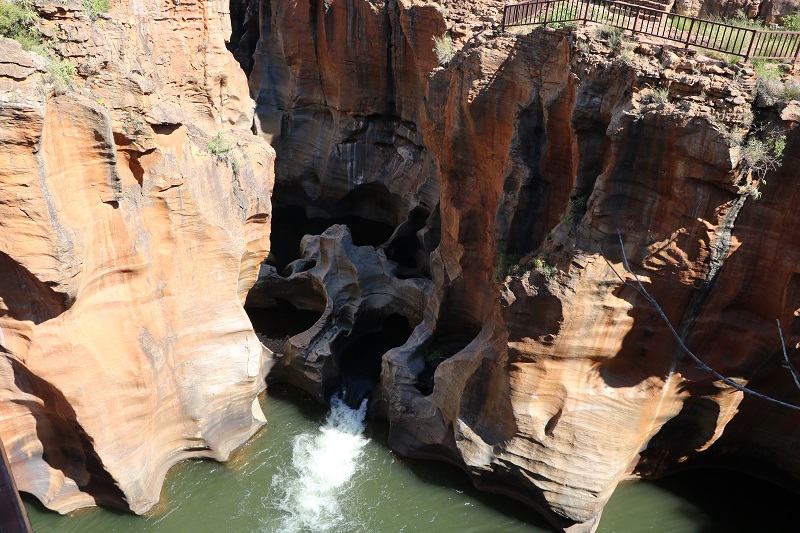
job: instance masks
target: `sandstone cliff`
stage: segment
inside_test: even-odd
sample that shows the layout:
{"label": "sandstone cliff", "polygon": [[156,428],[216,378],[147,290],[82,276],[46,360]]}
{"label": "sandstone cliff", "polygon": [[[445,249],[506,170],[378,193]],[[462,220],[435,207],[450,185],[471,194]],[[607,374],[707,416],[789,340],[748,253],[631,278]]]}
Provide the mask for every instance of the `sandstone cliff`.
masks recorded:
{"label": "sandstone cliff", "polygon": [[[792,454],[796,413],[743,396],[687,360],[652,306],[618,279],[611,267],[622,273],[618,229],[633,266],[691,347],[722,373],[792,403],[799,396],[781,367],[775,318],[780,318],[794,347],[797,312],[794,203],[798,176],[791,163],[800,151],[796,118],[781,123],[775,111],[755,107],[753,70],[650,46],[630,47],[625,54],[582,33],[540,29],[528,35],[500,35],[497,26],[499,2],[420,2],[409,0],[297,3],[273,0],[261,3],[259,37],[250,81],[261,132],[276,148],[275,228],[281,227],[277,206],[305,220],[327,221],[328,232],[302,239],[302,252],[266,265],[249,299],[251,307],[267,307],[298,293],[297,307],[317,310],[323,318],[310,330],[290,338],[272,377],[298,384],[322,400],[340,384],[380,382],[372,392],[371,415],[390,421],[390,444],[403,454],[449,461],[467,470],[480,487],[510,495],[542,510],[559,528],[591,531],[615,486],[624,479],[665,474],[716,443],[706,460],[747,470],[768,466],[796,485],[800,463]],[[768,175],[759,202],[749,196],[758,184],[742,160],[742,145],[754,124],[770,117],[789,132],[782,170]],[[352,350],[375,323],[390,313],[401,315],[411,329],[406,341],[383,354]],[[331,238],[343,241],[348,281],[330,277]],[[433,39],[448,32],[456,55],[442,68],[433,50]],[[361,234],[356,260],[340,223]],[[387,233],[369,239],[363,228],[388,225]],[[242,43],[252,47],[252,20]],[[300,248],[299,236],[285,247]]]}
{"label": "sandstone cliff", "polygon": [[[645,44],[619,49],[582,31],[540,29],[526,36],[498,32],[501,1],[340,0],[235,2],[231,29],[225,3],[202,1],[115,5],[94,24],[75,2],[38,5],[42,30],[77,71],[68,90],[53,90],[44,60],[9,40],[0,40],[0,272],[0,429],[19,487],[61,512],[100,502],[142,512],[155,503],[167,468],[186,457],[224,458],[264,423],[255,398],[267,379],[292,382],[323,400],[344,384],[350,403],[369,394],[371,416],[390,422],[390,445],[405,455],[450,461],[468,471],[479,487],[509,495],[537,508],[562,529],[591,531],[620,480],[665,474],[691,461],[750,469],[796,487],[800,473],[796,414],[735,392],[688,361],[652,308],[611,270],[622,273],[618,229],[635,270],[693,349],[724,374],[791,403],[800,399],[781,363],[774,318],[781,318],[794,359],[798,337],[797,181],[798,105],[758,107],[753,70]],[[760,183],[742,161],[743,140],[765,119],[788,131],[783,166]],[[275,343],[279,358],[260,345],[242,307],[254,313],[297,307],[316,318]],[[433,39],[447,34],[454,58],[437,57]]]}
{"label": "sandstone cliff", "polygon": [[[229,29],[226,4],[217,1],[159,2],[147,1],[114,6],[93,23],[77,1],[40,3],[38,27],[51,39],[56,53],[78,69],[55,87],[44,58],[23,50],[16,41],[0,38],[0,307],[0,437],[6,446],[18,487],[37,496],[47,506],[61,512],[98,503],[145,511],[158,500],[163,479],[170,466],[187,457],[225,458],[265,422],[255,397],[264,387],[267,360],[241,305],[269,248],[273,150],[250,132],[254,105],[247,95],[247,79],[224,46]],[[208,153],[207,141],[221,131],[231,150],[216,157]]]}

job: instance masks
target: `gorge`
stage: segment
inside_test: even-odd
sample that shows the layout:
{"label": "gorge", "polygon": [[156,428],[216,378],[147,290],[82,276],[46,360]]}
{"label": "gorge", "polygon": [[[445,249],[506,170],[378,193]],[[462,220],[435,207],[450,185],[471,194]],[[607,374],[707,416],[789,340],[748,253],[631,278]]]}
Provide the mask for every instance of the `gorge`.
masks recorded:
{"label": "gorge", "polygon": [[[588,28],[540,28],[517,34],[498,30],[503,2],[394,0],[202,0],[114,2],[93,20],[79,1],[33,2],[42,36],[75,70],[61,87],[46,59],[0,37],[0,385],[0,432],[18,488],[60,513],[98,504],[143,514],[157,505],[167,470],[188,458],[227,459],[267,422],[258,398],[266,388],[290,383],[324,405],[344,386],[351,408],[368,399],[367,419],[386,424],[385,444],[400,457],[443,461],[464,470],[479,489],[522,501],[562,531],[593,531],[620,481],[656,478],[690,467],[720,467],[750,473],[796,491],[800,472],[798,412],[742,395],[688,360],[652,306],[613,273],[623,272],[618,230],[632,266],[694,352],[727,377],[788,403],[800,405],[800,395],[783,363],[774,319],[780,319],[793,363],[800,340],[800,272],[797,204],[800,102],[760,99],[755,69],[656,43],[631,43],[624,59],[610,41]],[[749,170],[742,150],[765,123],[785,134],[781,165],[762,177]],[[434,49],[434,38],[449,37],[454,56],[443,62]]]}

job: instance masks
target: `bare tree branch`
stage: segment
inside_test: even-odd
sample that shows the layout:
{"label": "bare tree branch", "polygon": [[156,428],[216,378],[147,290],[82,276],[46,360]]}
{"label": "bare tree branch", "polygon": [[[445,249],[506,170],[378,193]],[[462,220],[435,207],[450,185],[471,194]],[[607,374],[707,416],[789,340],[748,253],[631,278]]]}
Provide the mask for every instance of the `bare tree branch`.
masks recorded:
{"label": "bare tree branch", "polygon": [[[700,367],[728,385],[742,392],[788,408],[800,411],[800,406],[790,404],[752,390],[737,383],[723,375],[706,364],[687,347],[656,300],[646,289],[639,278],[630,267],[625,250],[621,232],[617,229],[623,260],[623,264],[626,271],[633,276],[636,281],[636,285],[624,279],[614,268],[602,252],[601,252],[608,265],[621,281],[625,285],[633,289],[651,303],[656,309],[683,351],[693,359]],[[791,367],[792,375],[800,389],[800,379],[795,369]],[[784,350],[784,358],[788,361],[781,331],[781,340]]]}
{"label": "bare tree branch", "polygon": [[796,386],[800,389],[800,376],[797,370],[794,366],[790,361],[788,357],[785,343],[780,322],[777,318],[776,321],[780,337],[781,345],[785,362],[785,365],[789,370],[795,382]]}

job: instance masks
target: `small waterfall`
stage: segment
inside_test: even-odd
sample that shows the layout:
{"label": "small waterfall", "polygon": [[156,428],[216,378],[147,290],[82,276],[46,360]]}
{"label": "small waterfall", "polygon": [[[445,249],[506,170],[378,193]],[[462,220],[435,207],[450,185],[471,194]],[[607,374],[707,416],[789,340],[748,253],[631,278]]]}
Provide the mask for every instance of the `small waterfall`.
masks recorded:
{"label": "small waterfall", "polygon": [[365,428],[365,417],[367,400],[362,401],[358,409],[350,409],[339,396],[335,396],[331,401],[331,409],[319,431],[304,433],[295,437],[293,443],[292,464],[273,476],[272,485],[274,492],[282,496],[277,507],[285,514],[278,531],[287,532],[309,531],[318,532],[353,530],[361,529],[356,525],[347,523],[355,518],[342,513],[342,502],[348,500],[347,495],[351,479],[361,466],[361,457],[368,439],[362,435]]}

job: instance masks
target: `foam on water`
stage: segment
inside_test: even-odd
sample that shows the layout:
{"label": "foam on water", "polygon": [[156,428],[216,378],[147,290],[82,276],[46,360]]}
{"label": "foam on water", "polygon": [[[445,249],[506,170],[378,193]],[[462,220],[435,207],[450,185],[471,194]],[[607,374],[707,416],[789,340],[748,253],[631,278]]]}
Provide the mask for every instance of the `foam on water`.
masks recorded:
{"label": "foam on water", "polygon": [[[284,514],[280,530],[288,532],[309,531],[319,532],[339,531],[355,517],[346,517],[342,510],[342,503],[348,500],[349,483],[360,467],[364,448],[368,441],[362,434],[365,428],[364,423],[367,401],[363,401],[359,409],[350,409],[341,399],[334,397],[331,402],[331,409],[322,427],[317,432],[300,434],[293,440],[292,466],[283,469],[272,478],[272,486],[275,492],[281,495],[278,507]],[[352,529],[356,524],[348,524]]]}

